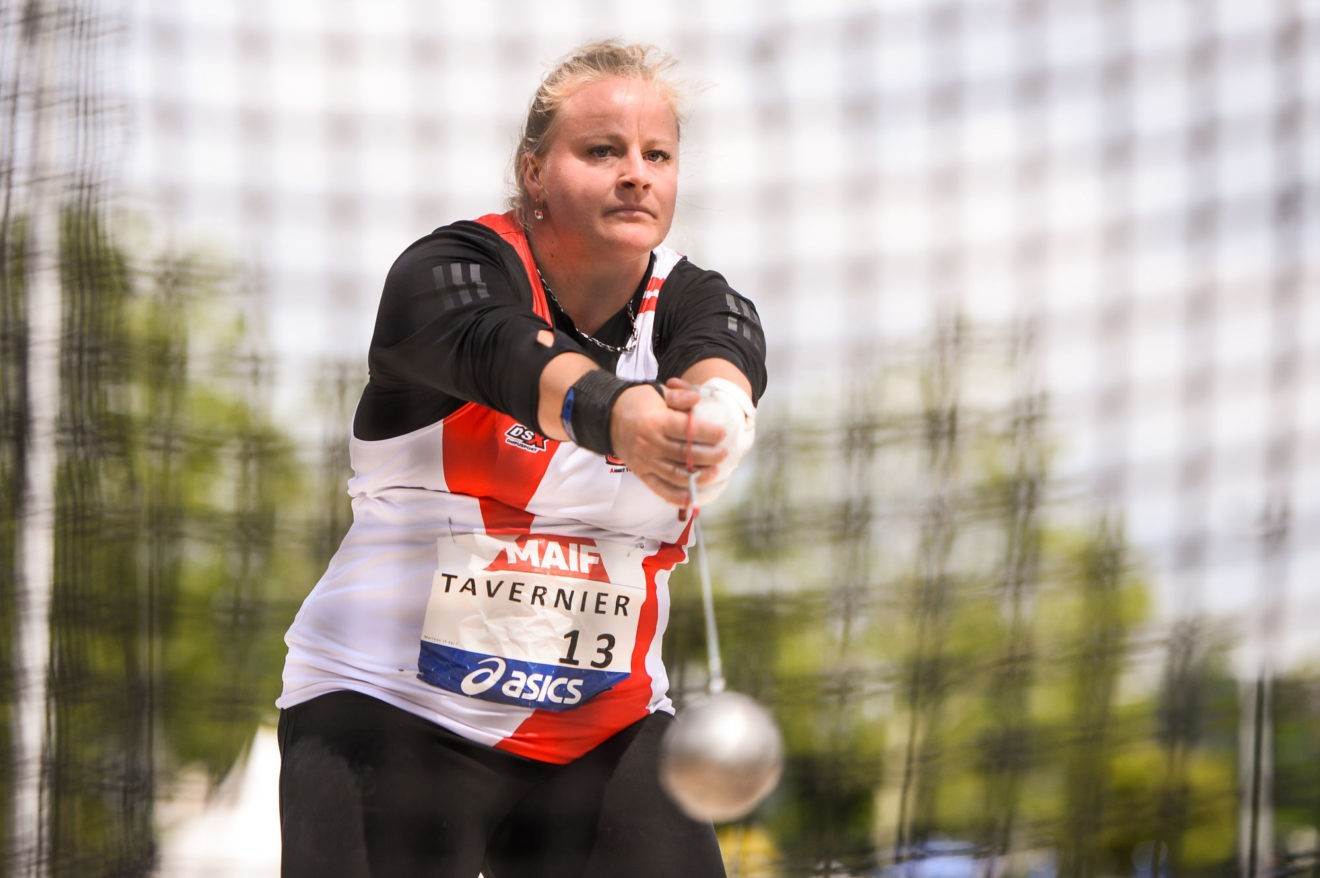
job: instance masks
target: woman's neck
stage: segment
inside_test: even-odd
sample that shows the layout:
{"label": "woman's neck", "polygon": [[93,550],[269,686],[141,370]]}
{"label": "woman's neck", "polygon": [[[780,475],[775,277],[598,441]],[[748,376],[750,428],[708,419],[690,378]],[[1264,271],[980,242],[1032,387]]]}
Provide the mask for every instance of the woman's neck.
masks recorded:
{"label": "woman's neck", "polygon": [[627,259],[608,260],[579,256],[556,244],[549,236],[529,233],[528,237],[535,262],[544,283],[550,287],[556,300],[581,331],[592,335],[611,317],[626,305],[643,279],[649,263],[649,254]]}

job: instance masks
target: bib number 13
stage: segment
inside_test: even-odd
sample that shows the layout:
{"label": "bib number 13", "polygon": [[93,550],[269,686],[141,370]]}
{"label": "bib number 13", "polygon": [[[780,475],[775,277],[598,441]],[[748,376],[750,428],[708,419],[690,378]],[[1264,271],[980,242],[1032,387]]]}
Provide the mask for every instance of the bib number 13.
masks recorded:
{"label": "bib number 13", "polygon": [[[591,668],[606,668],[613,662],[613,652],[616,642],[615,637],[608,633],[602,633],[596,636],[597,646],[594,653],[597,658],[589,662]],[[576,657],[579,646],[580,630],[571,630],[562,638],[568,642],[566,653],[559,660],[559,665],[580,666],[582,662]]]}

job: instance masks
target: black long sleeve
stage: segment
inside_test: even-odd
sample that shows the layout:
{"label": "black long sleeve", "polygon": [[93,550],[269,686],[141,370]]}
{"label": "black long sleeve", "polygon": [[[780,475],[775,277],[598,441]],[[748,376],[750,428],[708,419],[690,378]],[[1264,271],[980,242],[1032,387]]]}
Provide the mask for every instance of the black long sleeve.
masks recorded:
{"label": "black long sleeve", "polygon": [[[353,423],[355,435],[368,440],[390,438],[436,422],[469,401],[503,412],[536,429],[540,374],[551,359],[568,349],[589,355],[604,368],[613,368],[615,355],[577,342],[570,319],[555,309],[556,345],[548,348],[535,340],[548,324],[534,313],[532,287],[516,251],[495,232],[480,224],[464,221],[437,230],[408,247],[392,265],[384,284],[368,359],[370,375]],[[661,379],[680,374],[695,361],[712,356],[727,358],[747,374],[757,399],[765,387],[765,342],[752,302],[732,291],[717,273],[700,270],[684,259],[671,272],[658,303],[655,332]],[[597,332],[602,341],[623,343],[632,329],[623,311]]]}

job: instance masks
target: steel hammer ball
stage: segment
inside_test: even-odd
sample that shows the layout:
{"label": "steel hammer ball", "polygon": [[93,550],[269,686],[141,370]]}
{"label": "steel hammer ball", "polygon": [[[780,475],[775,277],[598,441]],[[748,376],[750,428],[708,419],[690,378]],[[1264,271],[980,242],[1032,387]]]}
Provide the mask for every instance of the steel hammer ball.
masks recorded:
{"label": "steel hammer ball", "polygon": [[679,711],[660,748],[660,783],[683,812],[694,819],[727,822],[745,817],[774,789],[782,773],[783,747],[781,736],[768,711],[753,699],[737,692],[725,691],[707,697]]}

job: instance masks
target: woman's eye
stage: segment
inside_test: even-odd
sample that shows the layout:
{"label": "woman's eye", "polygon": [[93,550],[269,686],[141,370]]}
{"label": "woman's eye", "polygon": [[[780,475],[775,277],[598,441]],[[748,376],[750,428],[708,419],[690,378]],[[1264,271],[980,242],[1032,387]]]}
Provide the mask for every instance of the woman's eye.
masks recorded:
{"label": "woman's eye", "polygon": [[609,156],[614,149],[608,145],[597,145],[588,148],[588,155],[594,158],[604,158]]}

